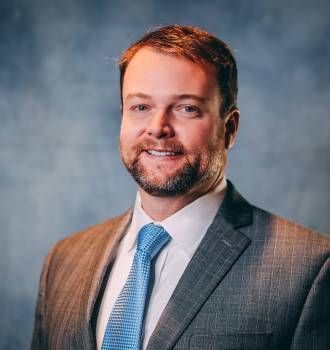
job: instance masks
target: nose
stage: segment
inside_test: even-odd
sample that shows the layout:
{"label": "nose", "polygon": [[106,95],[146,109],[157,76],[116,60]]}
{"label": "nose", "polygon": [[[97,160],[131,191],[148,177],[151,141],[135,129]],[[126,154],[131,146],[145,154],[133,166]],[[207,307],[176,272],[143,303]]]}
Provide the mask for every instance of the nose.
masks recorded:
{"label": "nose", "polygon": [[174,129],[171,123],[171,119],[169,114],[165,111],[158,111],[158,112],[154,114],[151,118],[146,130],[147,134],[154,137],[158,139],[161,138],[169,138],[174,136]]}

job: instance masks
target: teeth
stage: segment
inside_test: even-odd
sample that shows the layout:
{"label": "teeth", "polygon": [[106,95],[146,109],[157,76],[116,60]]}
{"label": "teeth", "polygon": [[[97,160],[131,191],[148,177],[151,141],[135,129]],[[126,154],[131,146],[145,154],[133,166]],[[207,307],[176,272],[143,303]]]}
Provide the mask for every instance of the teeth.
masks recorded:
{"label": "teeth", "polygon": [[148,150],[147,152],[152,155],[159,156],[172,156],[176,154],[175,152],[165,151],[164,151]]}

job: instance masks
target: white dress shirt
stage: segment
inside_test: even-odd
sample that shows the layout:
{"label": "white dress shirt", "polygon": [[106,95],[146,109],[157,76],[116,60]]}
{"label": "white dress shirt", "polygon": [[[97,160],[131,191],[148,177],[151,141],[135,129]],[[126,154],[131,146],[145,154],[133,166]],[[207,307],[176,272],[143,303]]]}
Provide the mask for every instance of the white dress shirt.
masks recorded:
{"label": "white dress shirt", "polygon": [[215,216],[224,196],[226,187],[225,177],[222,182],[212,191],[200,197],[161,222],[155,222],[146,214],[142,207],[139,193],[137,194],[131,224],[126,233],[118,248],[117,256],[110,274],[103,297],[98,316],[96,330],[97,349],[101,349],[103,339],[107,323],[112,309],[118,296],[126,281],[129,274],[135,253],[138,233],[143,226],[149,223],[153,222],[164,227],[171,237],[170,241],[160,252],[155,263],[155,274],[154,283],[147,310],[146,311],[143,342],[143,350],[147,345],[150,337],[178,282]]}

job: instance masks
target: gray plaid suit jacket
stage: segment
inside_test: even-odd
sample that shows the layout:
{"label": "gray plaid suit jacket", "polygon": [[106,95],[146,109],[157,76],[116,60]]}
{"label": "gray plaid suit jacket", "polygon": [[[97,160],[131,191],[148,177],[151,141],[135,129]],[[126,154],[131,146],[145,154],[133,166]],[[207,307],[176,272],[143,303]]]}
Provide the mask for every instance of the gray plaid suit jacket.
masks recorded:
{"label": "gray plaid suit jacket", "polygon": [[[252,206],[237,193],[232,184],[228,181],[228,189],[224,200],[214,220],[185,271],[165,309],[148,344],[147,350],[178,349],[260,349],[323,350],[330,349],[330,275],[329,260],[330,242],[329,238]],[[107,278],[116,255],[116,249],[130,222],[131,212],[122,215],[58,242],[47,256],[41,277],[36,313],[36,319],[31,349],[54,349],[58,350],[75,349],[95,349],[95,328],[98,311]]]}

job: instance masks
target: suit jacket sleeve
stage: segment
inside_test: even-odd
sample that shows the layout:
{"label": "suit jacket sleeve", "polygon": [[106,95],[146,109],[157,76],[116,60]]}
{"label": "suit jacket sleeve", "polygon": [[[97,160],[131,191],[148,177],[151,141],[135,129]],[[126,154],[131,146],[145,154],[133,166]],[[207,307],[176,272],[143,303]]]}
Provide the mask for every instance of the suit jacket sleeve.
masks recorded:
{"label": "suit jacket sleeve", "polygon": [[38,296],[35,315],[35,322],[31,346],[31,350],[36,350],[47,349],[47,345],[45,325],[45,321],[46,301],[48,272],[51,261],[55,248],[54,246],[48,254],[45,260],[43,268],[40,279]]}
{"label": "suit jacket sleeve", "polygon": [[298,322],[291,347],[291,350],[325,350],[330,349],[330,259],[328,258],[323,265],[316,277],[307,297]]}

